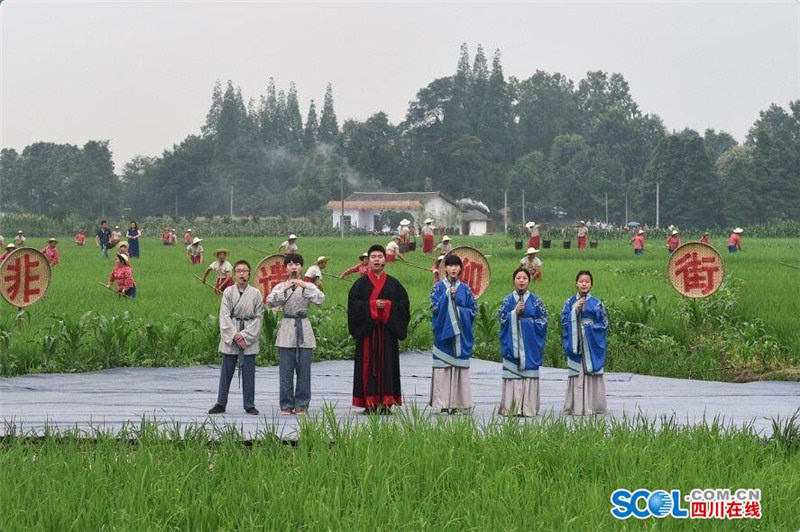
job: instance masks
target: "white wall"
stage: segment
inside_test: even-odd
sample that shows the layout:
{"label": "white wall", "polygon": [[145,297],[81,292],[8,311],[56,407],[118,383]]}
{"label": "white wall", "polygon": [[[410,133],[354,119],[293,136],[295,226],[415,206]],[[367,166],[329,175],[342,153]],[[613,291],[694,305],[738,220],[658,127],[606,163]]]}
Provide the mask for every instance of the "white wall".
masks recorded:
{"label": "white wall", "polygon": [[480,236],[487,234],[487,221],[470,221],[469,224],[469,235],[473,235]]}

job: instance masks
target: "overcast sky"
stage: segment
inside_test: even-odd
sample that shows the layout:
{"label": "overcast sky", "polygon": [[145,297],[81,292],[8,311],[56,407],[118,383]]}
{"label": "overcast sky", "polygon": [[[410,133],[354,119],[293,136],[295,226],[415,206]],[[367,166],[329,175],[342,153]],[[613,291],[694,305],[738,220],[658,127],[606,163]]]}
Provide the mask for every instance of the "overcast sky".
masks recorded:
{"label": "overcast sky", "polygon": [[786,108],[789,101],[800,98],[800,1],[732,3],[713,2],[491,3],[325,3],[287,4],[260,2],[45,2],[7,0],[0,4],[2,119],[1,146],[21,150],[30,143],[44,141],[82,145],[88,140],[110,139],[118,172],[134,155],[158,155],[201,127],[209,107],[213,83],[218,79],[241,86],[245,100],[263,95],[271,75],[282,90],[296,82],[304,119],[311,98],[321,107],[326,84],[331,81],[340,125],[347,118],[362,120],[381,110],[395,123],[400,122],[416,92],[434,79],[454,73],[461,43],[467,42],[472,57],[481,43],[488,57],[499,47],[505,74],[525,79],[538,70],[563,73],[577,83],[590,69],[623,73],[642,112],[659,114],[669,129],[725,130],[741,141],[760,112],[774,102]]}

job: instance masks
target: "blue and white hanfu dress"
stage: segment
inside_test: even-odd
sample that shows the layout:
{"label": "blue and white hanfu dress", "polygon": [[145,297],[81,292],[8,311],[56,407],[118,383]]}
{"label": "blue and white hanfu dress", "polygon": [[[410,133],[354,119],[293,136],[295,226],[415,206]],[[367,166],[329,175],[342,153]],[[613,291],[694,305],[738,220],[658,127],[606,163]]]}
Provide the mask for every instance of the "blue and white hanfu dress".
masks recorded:
{"label": "blue and white hanfu dress", "polygon": [[580,297],[579,293],[566,300],[562,313],[561,319],[562,329],[562,341],[568,365],[568,384],[564,412],[575,415],[584,415],[604,413],[607,407],[603,370],[605,362],[608,319],[603,303],[589,293],[586,298],[582,312],[578,314],[577,307]]}
{"label": "blue and white hanfu dress", "polygon": [[[518,416],[534,416],[538,413],[540,403],[539,380],[539,369],[543,362],[549,316],[545,304],[537,295],[526,291],[521,295],[515,291],[505,297],[498,311],[498,318],[500,322],[499,338],[500,342],[500,353],[503,360],[501,403],[498,411],[501,415]],[[517,314],[516,308],[521,300],[523,304],[523,311]]]}
{"label": "blue and white hanfu dress", "polygon": [[[473,324],[478,311],[477,302],[469,286],[459,281],[453,284],[446,280],[440,280],[433,286],[431,294],[432,326],[434,339],[432,363],[433,368],[431,384],[430,405],[434,410],[467,411],[473,407],[469,369],[474,345]],[[455,294],[451,294],[451,286],[456,286]]]}

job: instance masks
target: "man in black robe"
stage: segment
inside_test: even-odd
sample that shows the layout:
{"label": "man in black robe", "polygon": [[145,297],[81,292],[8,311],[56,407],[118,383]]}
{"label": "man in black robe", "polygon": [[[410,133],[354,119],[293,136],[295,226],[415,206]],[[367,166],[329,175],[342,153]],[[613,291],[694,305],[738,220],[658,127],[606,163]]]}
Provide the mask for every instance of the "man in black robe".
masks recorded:
{"label": "man in black robe", "polygon": [[373,245],[369,250],[369,268],[367,276],[361,277],[354,283],[349,293],[348,304],[348,324],[350,334],[354,337],[356,345],[353,398],[353,405],[365,408],[365,413],[388,413],[393,404],[402,405],[399,357],[399,342],[406,337],[410,314],[408,294],[399,281],[385,273],[385,249],[379,245]]}

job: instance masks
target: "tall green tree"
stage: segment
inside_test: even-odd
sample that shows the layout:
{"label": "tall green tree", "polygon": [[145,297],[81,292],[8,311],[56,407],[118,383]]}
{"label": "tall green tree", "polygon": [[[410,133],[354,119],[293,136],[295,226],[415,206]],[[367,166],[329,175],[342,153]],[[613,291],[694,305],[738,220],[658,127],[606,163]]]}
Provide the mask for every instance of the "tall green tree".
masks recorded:
{"label": "tall green tree", "polygon": [[321,114],[318,132],[318,141],[321,143],[330,143],[334,142],[339,132],[338,122],[334,108],[334,101],[333,97],[332,84],[328,83],[326,89],[324,98],[323,109]]}
{"label": "tall green tree", "polygon": [[713,129],[706,129],[704,133],[704,143],[709,150],[714,161],[716,162],[720,156],[730,149],[737,146],[738,144],[734,137],[723,131],[717,132]]}
{"label": "tall green tree", "polygon": [[314,100],[311,100],[307,116],[304,132],[303,141],[304,147],[308,150],[312,149],[316,146],[318,138],[317,139],[319,126]]}
{"label": "tall green tree", "polygon": [[299,104],[296,86],[292,81],[286,98],[285,116],[286,138],[286,147],[294,151],[299,152],[303,144],[303,127],[302,120],[299,108]]}
{"label": "tall green tree", "polygon": [[754,154],[755,148],[748,146],[737,146],[727,150],[716,160],[715,167],[720,189],[720,215],[718,221],[725,225],[742,225],[761,222],[768,218],[770,213],[763,200],[761,193],[761,184],[757,174]]}

